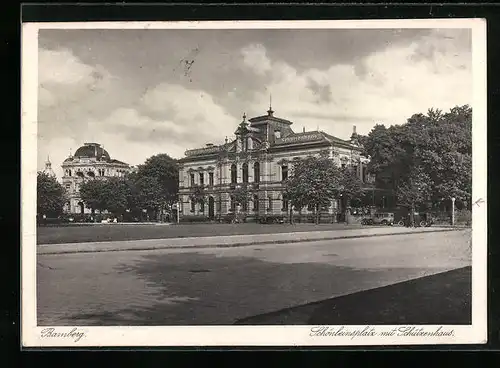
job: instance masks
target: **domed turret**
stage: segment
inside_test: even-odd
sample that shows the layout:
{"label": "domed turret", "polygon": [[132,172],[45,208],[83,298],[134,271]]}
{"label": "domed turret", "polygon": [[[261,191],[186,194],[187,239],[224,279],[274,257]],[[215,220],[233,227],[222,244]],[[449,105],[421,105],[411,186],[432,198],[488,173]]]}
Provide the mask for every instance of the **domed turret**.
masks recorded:
{"label": "domed turret", "polygon": [[47,160],[45,164],[45,169],[42,171],[47,175],[52,177],[56,177],[56,175],[51,166],[51,163],[49,157],[47,157]]}
{"label": "domed turret", "polygon": [[109,161],[111,160],[110,156],[107,151],[103,149],[101,145],[97,143],[84,143],[83,147],[78,148],[73,156],[79,158],[85,157],[86,158],[94,158],[98,161]]}

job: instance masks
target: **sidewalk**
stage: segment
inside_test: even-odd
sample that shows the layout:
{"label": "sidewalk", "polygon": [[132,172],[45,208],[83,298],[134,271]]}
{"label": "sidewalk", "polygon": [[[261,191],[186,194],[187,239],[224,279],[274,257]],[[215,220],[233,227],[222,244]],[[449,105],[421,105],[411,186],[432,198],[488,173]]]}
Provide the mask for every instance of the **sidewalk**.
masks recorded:
{"label": "sidewalk", "polygon": [[459,231],[464,229],[434,227],[424,228],[384,227],[364,228],[329,231],[298,232],[290,233],[264,234],[220,236],[180,238],[116,241],[54,244],[37,244],[37,254],[52,254],[120,251],[190,248],[232,247],[265,244],[293,243],[311,241],[343,239],[395,235],[450,231]]}
{"label": "sidewalk", "polygon": [[471,267],[465,267],[387,286],[358,292],[317,302],[242,319],[234,324],[239,325],[284,325],[288,324],[299,325],[396,325],[405,324],[409,325],[432,324],[466,325],[471,323],[472,315],[471,305],[472,287]]}

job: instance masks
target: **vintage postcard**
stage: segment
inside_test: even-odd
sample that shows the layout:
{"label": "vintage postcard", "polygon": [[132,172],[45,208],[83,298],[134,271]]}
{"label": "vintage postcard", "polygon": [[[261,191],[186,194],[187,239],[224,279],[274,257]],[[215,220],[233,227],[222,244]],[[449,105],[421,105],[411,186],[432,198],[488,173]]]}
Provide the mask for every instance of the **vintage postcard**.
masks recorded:
{"label": "vintage postcard", "polygon": [[23,23],[22,34],[22,343],[24,347],[163,346],[369,346],[487,343],[486,55],[486,22],[481,19],[435,19],[429,20],[316,21]]}

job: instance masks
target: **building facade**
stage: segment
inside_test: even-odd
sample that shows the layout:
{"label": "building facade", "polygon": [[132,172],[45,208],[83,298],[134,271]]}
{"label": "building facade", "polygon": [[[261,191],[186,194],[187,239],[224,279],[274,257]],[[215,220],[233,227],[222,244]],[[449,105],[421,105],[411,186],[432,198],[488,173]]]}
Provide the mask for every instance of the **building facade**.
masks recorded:
{"label": "building facade", "polygon": [[76,150],[74,154],[65,159],[62,165],[63,172],[62,183],[68,194],[69,200],[65,207],[65,212],[73,214],[88,214],[91,212],[81,200],[79,190],[82,183],[88,180],[102,179],[104,180],[111,177],[122,177],[133,169],[128,164],[110,157],[109,153],[98,143],[86,143]]}
{"label": "building facade", "polygon": [[[289,212],[288,203],[283,197],[284,182],[293,166],[294,161],[308,156],[329,155],[340,166],[351,166],[368,189],[373,179],[367,174],[366,166],[369,162],[368,158],[362,156],[362,148],[357,141],[355,127],[350,141],[343,140],[321,131],[312,131],[296,133],[292,130],[292,122],[275,116],[271,106],[266,115],[255,117],[247,120],[245,114],[235,133],[235,139],[220,145],[207,144],[204,148],[188,150],[180,161],[179,174],[180,216],[200,216],[215,218],[229,214],[237,210],[245,212],[250,218],[271,215],[285,215]],[[251,199],[238,209],[231,192],[244,184],[252,194]],[[192,199],[194,191],[201,186],[208,199],[204,204]],[[334,214],[342,210],[342,201],[333,201],[329,208],[324,209],[329,214]],[[304,208],[303,214],[313,210]]]}

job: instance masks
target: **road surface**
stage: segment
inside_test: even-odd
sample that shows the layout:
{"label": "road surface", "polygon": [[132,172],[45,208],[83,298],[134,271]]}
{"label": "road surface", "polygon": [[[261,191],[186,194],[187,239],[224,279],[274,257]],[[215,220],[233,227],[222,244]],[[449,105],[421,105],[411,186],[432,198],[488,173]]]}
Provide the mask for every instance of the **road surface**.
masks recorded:
{"label": "road surface", "polygon": [[458,231],[322,241],[287,244],[275,244],[229,248],[186,249],[45,255],[37,255],[37,316],[39,325],[199,325],[232,324],[240,319],[391,284],[471,265],[470,250],[470,231]]}

